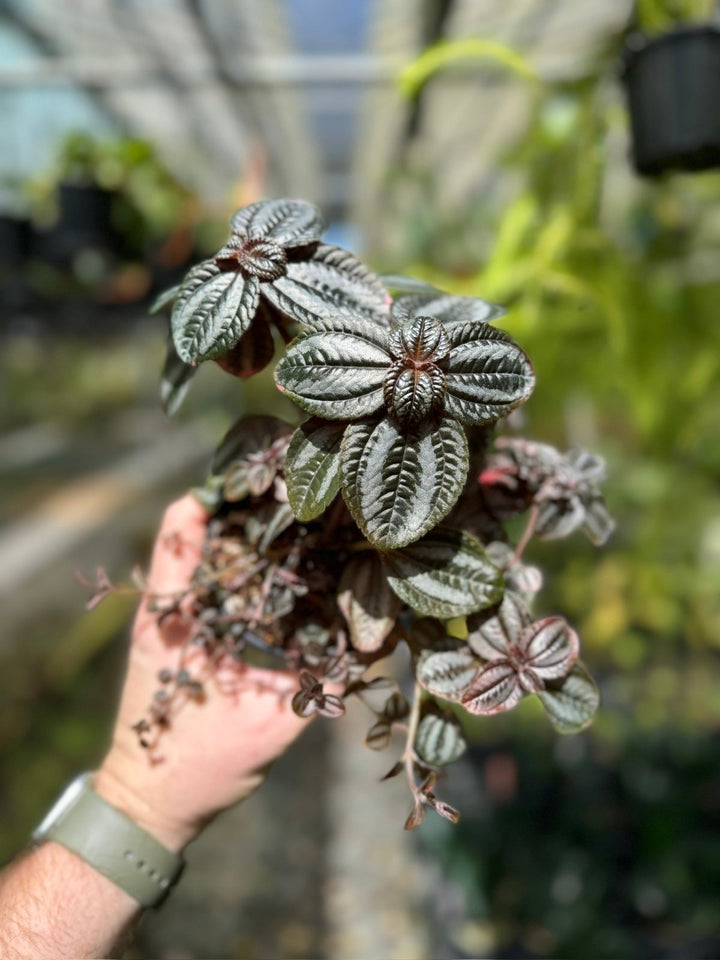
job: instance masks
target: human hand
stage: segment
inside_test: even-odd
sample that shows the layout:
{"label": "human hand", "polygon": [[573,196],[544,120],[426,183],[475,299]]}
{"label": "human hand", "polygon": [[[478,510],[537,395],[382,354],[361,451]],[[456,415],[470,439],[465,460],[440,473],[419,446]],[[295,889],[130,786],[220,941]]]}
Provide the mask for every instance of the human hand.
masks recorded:
{"label": "human hand", "polygon": [[[309,722],[295,715],[290,706],[291,695],[299,688],[298,676],[294,672],[266,670],[232,662],[220,664],[213,681],[207,682],[201,702],[189,698],[171,716],[171,728],[153,753],[143,751],[131,726],[144,715],[158,685],[158,672],[178,659],[184,638],[182,626],[176,620],[159,628],[157,615],[143,601],[133,626],[128,668],[111,747],[95,777],[94,787],[101,796],[132,818],[170,849],[179,850],[192,840],[215,814],[246,797],[261,784],[272,761],[282,754]],[[167,508],[154,548],[148,581],[150,592],[161,594],[185,591],[200,560],[208,516],[197,500],[188,495]],[[206,655],[198,648],[192,655],[200,660]]]}

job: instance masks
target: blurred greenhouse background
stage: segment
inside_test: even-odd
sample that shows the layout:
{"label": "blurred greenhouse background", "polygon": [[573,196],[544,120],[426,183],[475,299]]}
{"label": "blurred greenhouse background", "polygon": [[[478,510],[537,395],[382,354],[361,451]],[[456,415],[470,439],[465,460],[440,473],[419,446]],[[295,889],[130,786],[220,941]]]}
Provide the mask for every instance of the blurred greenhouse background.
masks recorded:
{"label": "blurred greenhouse background", "polygon": [[[561,447],[586,446],[608,459],[607,497],[618,531],[601,553],[578,538],[532,549],[546,573],[545,605],[577,625],[604,701],[595,725],[577,738],[558,740],[528,700],[510,715],[474,723],[471,754],[449,774],[444,793],[464,811],[459,827],[429,819],[417,834],[402,834],[405,802],[400,785],[376,783],[391,761],[364,751],[362,722],[322,723],[280,764],[262,793],[207,832],[190,855],[192,868],[164,910],[145,921],[133,956],[317,957],[407,960],[453,957],[694,958],[720,956],[720,174],[720,135],[695,165],[643,179],[633,168],[623,69],[640,40],[681,29],[720,41],[706,0],[191,0],[0,0],[0,467],[0,597],[0,860],[10,859],[67,778],[98,762],[108,732],[133,602],[117,596],[88,615],[75,574],[102,565],[121,582],[147,554],[163,504],[202,478],[209,452],[233,419],[273,392],[270,375],[242,388],[215,369],[202,370],[183,410],[170,422],[160,411],[157,387],[166,320],[146,314],[151,298],[222,241],[233,209],[264,196],[301,196],[323,207],[332,242],[355,249],[380,272],[407,272],[446,289],[506,304],[502,324],[533,357],[539,385],[524,414],[523,432]],[[719,53],[713,88],[720,98]]]}

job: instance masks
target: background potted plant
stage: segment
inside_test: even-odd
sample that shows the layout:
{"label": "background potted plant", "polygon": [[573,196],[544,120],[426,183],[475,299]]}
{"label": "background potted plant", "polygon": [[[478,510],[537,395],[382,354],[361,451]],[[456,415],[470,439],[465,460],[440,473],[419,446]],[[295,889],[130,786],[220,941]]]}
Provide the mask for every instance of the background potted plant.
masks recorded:
{"label": "background potted plant", "polygon": [[638,172],[645,175],[657,175],[670,170],[701,170],[720,166],[720,116],[717,105],[720,94],[720,31],[711,21],[716,5],[714,0],[640,0],[637,9],[637,26],[640,32],[631,34],[627,41],[624,71],[632,127],[634,164]]}

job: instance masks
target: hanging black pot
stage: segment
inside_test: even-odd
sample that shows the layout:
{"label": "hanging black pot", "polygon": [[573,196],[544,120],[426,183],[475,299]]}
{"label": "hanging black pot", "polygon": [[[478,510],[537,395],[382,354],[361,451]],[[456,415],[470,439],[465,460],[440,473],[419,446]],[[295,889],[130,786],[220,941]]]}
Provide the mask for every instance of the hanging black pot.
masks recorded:
{"label": "hanging black pot", "polygon": [[720,30],[709,25],[678,29],[651,40],[629,44],[625,62],[624,77],[628,95],[632,130],[634,165],[639,173],[652,176],[671,170],[697,171],[720,166]]}
{"label": "hanging black pot", "polygon": [[59,264],[68,263],[81,249],[90,248],[103,250],[110,249],[115,242],[111,222],[112,194],[97,187],[62,183],[59,188],[59,219],[53,227],[35,232],[33,253],[39,259]]}

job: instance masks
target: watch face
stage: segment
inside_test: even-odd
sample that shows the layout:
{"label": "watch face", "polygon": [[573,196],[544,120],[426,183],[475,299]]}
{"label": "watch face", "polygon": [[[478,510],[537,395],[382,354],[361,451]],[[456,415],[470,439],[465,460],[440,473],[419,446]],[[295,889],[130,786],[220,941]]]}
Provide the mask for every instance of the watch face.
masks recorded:
{"label": "watch face", "polygon": [[89,774],[83,773],[73,780],[66,788],[33,832],[32,839],[37,840],[43,839],[50,827],[61,818],[68,809],[73,805],[84,789]]}

